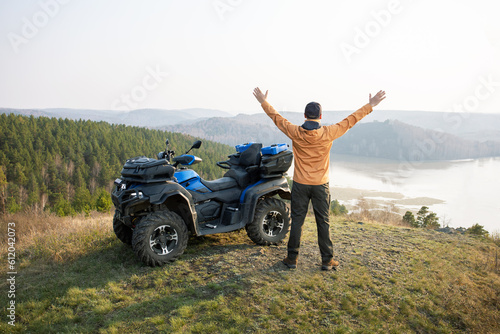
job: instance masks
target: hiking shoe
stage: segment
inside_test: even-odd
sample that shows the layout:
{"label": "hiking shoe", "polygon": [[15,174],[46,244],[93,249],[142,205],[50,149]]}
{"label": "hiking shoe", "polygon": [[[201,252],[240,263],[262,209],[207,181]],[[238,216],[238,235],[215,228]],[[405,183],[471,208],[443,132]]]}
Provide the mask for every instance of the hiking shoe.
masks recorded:
{"label": "hiking shoe", "polygon": [[333,269],[334,270],[338,269],[335,267],[339,266],[339,262],[332,259],[328,261],[323,261],[322,264],[321,270],[328,271]]}
{"label": "hiking shoe", "polygon": [[286,258],[282,260],[282,263],[286,265],[289,269],[296,269],[297,265],[297,259],[291,259],[288,257],[286,257]]}

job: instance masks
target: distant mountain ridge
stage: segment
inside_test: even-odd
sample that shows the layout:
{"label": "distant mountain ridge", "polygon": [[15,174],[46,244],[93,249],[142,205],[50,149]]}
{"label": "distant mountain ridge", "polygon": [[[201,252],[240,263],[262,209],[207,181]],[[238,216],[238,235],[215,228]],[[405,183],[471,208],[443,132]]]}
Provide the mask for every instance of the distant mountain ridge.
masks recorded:
{"label": "distant mountain ridge", "polygon": [[32,115],[38,117],[42,116],[47,117],[66,118],[76,120],[104,121],[113,124],[121,124],[145,127],[154,127],[193,122],[212,117],[232,117],[233,115],[224,111],[209,109],[197,108],[173,110],[157,109],[140,109],[129,111],[105,110],[79,109],[60,108],[40,109],[22,109],[0,108],[0,113],[10,114],[9,113],[28,116]]}
{"label": "distant mountain ridge", "polygon": [[[482,137],[480,131],[472,131],[473,137],[478,137],[483,140],[468,139],[467,135],[457,135],[439,131],[408,124],[398,120],[373,121],[367,122],[373,114],[371,114],[341,137],[334,142],[332,149],[334,153],[397,160],[444,160],[467,159],[500,156],[500,135],[498,141],[490,140],[486,136]],[[230,118],[212,118],[190,124],[178,124],[170,126],[160,127],[160,129],[175,132],[179,132],[234,146],[246,142],[261,142],[265,145],[276,143],[291,143],[290,139],[277,129],[269,117],[263,113],[255,115],[240,115]],[[301,124],[304,119],[299,113],[282,112],[282,115],[295,124]],[[500,121],[500,115],[486,125],[491,126]],[[323,118],[324,124],[333,118],[331,114]],[[437,119],[431,119],[429,123],[437,124]],[[343,115],[338,115],[337,120],[342,120]],[[469,125],[465,130],[473,130]],[[490,132],[496,138],[494,130]],[[439,117],[443,115],[434,115]]]}
{"label": "distant mountain ridge", "polygon": [[[500,114],[476,114],[441,112],[375,110],[345,135],[334,142],[333,149],[335,153],[400,160],[400,159],[447,160],[500,156]],[[50,109],[18,109],[0,108],[0,113],[11,113],[15,114],[99,121],[117,124],[132,125],[182,133],[234,146],[246,142],[261,142],[265,145],[282,142],[291,144],[290,140],[279,131],[268,116],[262,111],[256,114],[241,114],[234,116],[224,111],[198,108],[177,110],[149,109],[141,109],[130,111],[66,109],[62,108]],[[324,111],[322,122],[325,125],[337,123],[349,115],[353,110]],[[280,113],[294,124],[302,124],[304,120],[304,113],[284,111]]]}
{"label": "distant mountain ridge", "polygon": [[[449,133],[460,137],[464,139],[483,141],[493,140],[494,141],[500,141],[500,114],[461,113],[443,112],[415,111],[397,111],[375,110],[372,113],[363,119],[362,123],[375,122],[373,121],[383,122],[387,120],[395,120],[415,126],[436,131]],[[272,125],[272,123],[267,115],[263,112],[251,115],[241,114],[234,117],[234,120],[239,123]],[[353,112],[353,110],[344,110],[342,111],[324,111],[322,117],[322,125],[334,124],[342,120]],[[299,112],[289,112],[285,111],[280,113],[291,122],[299,125],[304,122],[304,114]]]}
{"label": "distant mountain ridge", "polygon": [[488,141],[482,142],[465,139],[448,133],[425,129],[395,120],[388,120],[384,122],[359,123],[343,136],[333,142],[332,150],[336,153],[404,161],[446,160],[473,159],[496,156],[500,156],[500,142]]}

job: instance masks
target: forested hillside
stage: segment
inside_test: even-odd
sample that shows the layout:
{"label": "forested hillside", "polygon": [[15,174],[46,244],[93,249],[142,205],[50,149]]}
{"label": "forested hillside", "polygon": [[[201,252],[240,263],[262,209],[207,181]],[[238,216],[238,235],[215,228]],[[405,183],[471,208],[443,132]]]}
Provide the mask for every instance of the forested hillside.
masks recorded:
{"label": "forested hillside", "polygon": [[369,157],[383,158],[387,159],[404,161],[474,159],[486,157],[500,156],[500,142],[488,141],[483,142],[468,140],[446,133],[421,128],[397,121],[388,121],[382,122],[360,123],[347,132],[344,136],[334,141],[332,149],[335,153]]}
{"label": "forested hillside", "polygon": [[[79,121],[51,118],[0,114],[0,212],[14,212],[28,208],[41,209],[50,208],[60,214],[67,214],[84,211],[109,205],[109,194],[114,178],[119,177],[122,166],[126,159],[141,155],[156,157],[157,152],[165,150],[165,140],[169,138],[172,148],[179,154],[184,153],[196,139],[186,135],[123,125],[112,125],[105,122]],[[225,160],[234,149],[226,145],[210,142],[204,142],[201,148],[194,153],[203,159],[203,163],[194,167],[201,176],[209,179],[219,177],[224,173],[217,165],[216,161]]]}
{"label": "forested hillside", "polygon": [[[369,122],[363,120],[351,129],[342,137],[334,141],[332,152],[339,154],[381,158],[393,160],[442,160],[473,159],[487,157],[500,156],[500,142],[488,140],[484,141],[470,140],[448,133],[426,129],[395,120]],[[292,143],[282,132],[281,133],[266,115],[241,115],[233,118],[213,118],[187,125],[181,124],[165,127],[163,129],[187,134],[231,145],[252,141],[261,142],[266,145],[282,142]],[[302,124],[293,113],[283,113],[295,124]]]}

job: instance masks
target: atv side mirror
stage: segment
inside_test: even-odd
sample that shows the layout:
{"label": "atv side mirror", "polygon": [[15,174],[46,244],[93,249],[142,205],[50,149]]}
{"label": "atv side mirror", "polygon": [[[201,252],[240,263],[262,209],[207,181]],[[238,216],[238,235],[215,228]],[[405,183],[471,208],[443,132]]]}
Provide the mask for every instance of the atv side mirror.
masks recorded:
{"label": "atv side mirror", "polygon": [[193,149],[197,149],[200,148],[200,147],[202,143],[200,140],[197,140],[197,141],[193,143],[193,144],[189,150],[184,153],[187,154]]}
{"label": "atv side mirror", "polygon": [[166,139],[165,145],[168,146],[169,144],[169,139]]}
{"label": "atv side mirror", "polygon": [[199,149],[201,147],[202,141],[198,140],[194,143],[193,142],[192,149],[194,148],[195,149]]}

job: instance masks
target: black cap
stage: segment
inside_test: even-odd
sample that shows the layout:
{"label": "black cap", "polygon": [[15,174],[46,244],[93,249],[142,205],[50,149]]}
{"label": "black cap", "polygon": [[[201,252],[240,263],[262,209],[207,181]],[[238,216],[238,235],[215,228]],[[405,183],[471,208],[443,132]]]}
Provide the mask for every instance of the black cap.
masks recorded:
{"label": "black cap", "polygon": [[319,119],[322,113],[322,108],[320,104],[316,102],[311,102],[307,104],[305,110],[305,114],[306,118],[311,119]]}

